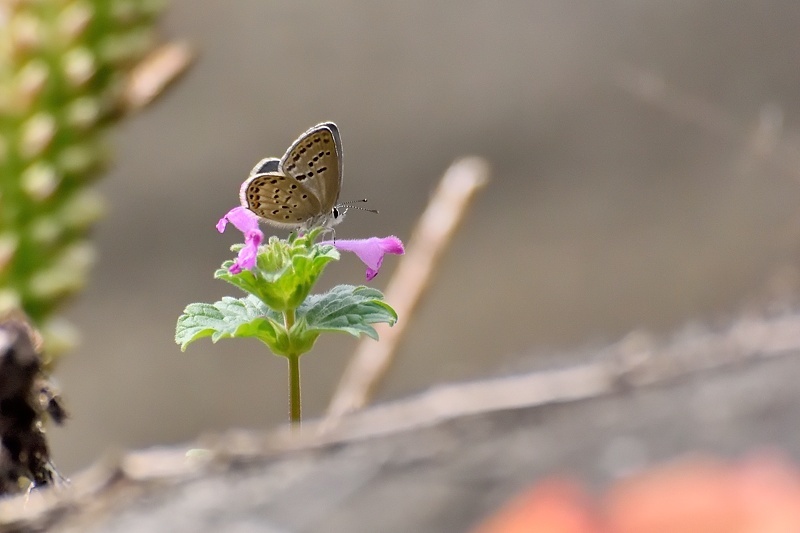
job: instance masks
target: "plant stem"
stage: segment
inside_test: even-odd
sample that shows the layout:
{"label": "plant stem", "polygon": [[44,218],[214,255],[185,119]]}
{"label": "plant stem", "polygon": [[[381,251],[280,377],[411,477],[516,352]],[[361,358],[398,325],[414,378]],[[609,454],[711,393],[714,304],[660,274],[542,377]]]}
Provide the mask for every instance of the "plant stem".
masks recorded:
{"label": "plant stem", "polygon": [[297,427],[301,424],[302,412],[301,405],[300,382],[299,356],[294,355],[287,358],[289,365],[288,369],[289,373],[289,409],[290,421],[293,426]]}
{"label": "plant stem", "polygon": [[[291,354],[286,358],[288,359],[289,389],[289,413],[290,421],[294,427],[300,427],[302,416],[300,383],[299,354]],[[291,329],[294,325],[295,321],[295,314],[294,309],[284,311],[284,323],[287,333],[291,336]]]}

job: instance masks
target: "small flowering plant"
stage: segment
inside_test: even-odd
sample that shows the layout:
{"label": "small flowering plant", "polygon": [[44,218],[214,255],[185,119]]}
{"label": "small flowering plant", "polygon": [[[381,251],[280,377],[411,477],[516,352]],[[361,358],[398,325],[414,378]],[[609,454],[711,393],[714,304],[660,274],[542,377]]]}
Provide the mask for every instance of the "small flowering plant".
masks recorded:
{"label": "small flowering plant", "polygon": [[265,245],[258,216],[245,207],[236,207],[227,213],[217,224],[218,231],[223,232],[229,222],[243,233],[245,242],[232,247],[238,258],[223,263],[213,276],[242,289],[247,295],[239,298],[225,297],[213,304],[195,303],[188,305],[178,320],[175,339],[183,351],[194,340],[210,337],[213,343],[224,338],[253,337],[263,342],[276,355],[285,357],[289,364],[290,419],[295,424],[301,419],[299,357],[310,350],[322,332],[348,333],[357,337],[364,334],[377,340],[378,336],[372,324],[381,323],[395,324],[397,317],[395,311],[385,302],[380,291],[364,286],[340,285],[322,294],[309,294],[328,263],[339,259],[339,249],[355,253],[367,266],[366,276],[368,281],[377,275],[385,254],[403,254],[403,245],[397,237],[326,241],[316,242],[325,228],[314,228],[304,234],[291,234],[286,240],[271,236]]}

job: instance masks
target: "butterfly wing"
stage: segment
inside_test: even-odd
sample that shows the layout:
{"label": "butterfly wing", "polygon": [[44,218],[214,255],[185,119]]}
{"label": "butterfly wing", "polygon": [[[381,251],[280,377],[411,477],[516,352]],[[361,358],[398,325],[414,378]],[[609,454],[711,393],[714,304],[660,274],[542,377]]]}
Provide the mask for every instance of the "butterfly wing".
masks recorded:
{"label": "butterfly wing", "polygon": [[257,174],[262,174],[272,172],[278,172],[279,170],[280,160],[276,158],[264,158],[256,164],[252,170],[250,171],[249,176],[253,176]]}
{"label": "butterfly wing", "polygon": [[273,225],[284,228],[293,229],[303,226],[305,222],[320,214],[320,205],[316,196],[301,183],[291,177],[278,172],[251,175],[242,185],[240,192],[241,205],[245,206],[257,215]]}
{"label": "butterfly wing", "polygon": [[294,142],[280,161],[280,171],[308,189],[317,199],[321,209],[318,214],[329,214],[338,201],[342,180],[342,159],[341,140],[337,126],[331,122],[317,125],[307,131]]}

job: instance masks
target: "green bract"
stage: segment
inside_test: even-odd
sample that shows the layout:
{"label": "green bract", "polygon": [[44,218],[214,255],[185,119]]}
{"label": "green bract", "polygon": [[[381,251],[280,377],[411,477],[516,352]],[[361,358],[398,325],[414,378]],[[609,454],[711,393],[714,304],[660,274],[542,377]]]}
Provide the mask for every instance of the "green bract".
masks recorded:
{"label": "green bract", "polygon": [[[267,245],[260,247],[255,267],[251,270],[244,270],[234,275],[229,270],[234,261],[226,261],[215,273],[215,278],[224,280],[255,296],[271,309],[281,312],[297,308],[306,298],[327,264],[331,261],[339,259],[339,253],[332,245],[314,245],[314,240],[322,230],[316,229],[300,237],[291,236],[286,241],[271,236]],[[236,245],[232,249],[236,252],[243,245]]]}

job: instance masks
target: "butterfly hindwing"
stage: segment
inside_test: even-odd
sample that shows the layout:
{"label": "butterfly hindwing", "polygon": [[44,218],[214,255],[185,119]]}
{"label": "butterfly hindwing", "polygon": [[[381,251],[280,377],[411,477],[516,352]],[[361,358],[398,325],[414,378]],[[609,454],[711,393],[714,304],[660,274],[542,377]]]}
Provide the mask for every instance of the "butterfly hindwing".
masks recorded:
{"label": "butterfly hindwing", "polygon": [[280,160],[276,158],[264,158],[256,164],[250,172],[248,176],[253,176],[257,174],[261,174],[273,172],[279,172]]}
{"label": "butterfly hindwing", "polygon": [[297,228],[320,213],[320,204],[316,196],[301,183],[291,177],[278,172],[271,172],[252,175],[242,186],[241,195],[242,204],[260,217],[277,226],[288,228]]}

